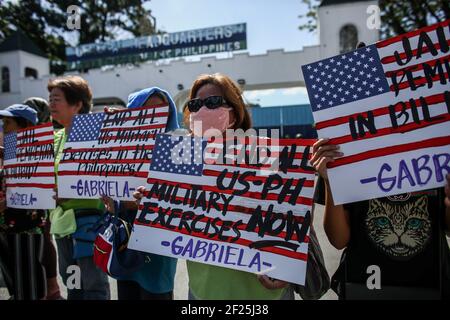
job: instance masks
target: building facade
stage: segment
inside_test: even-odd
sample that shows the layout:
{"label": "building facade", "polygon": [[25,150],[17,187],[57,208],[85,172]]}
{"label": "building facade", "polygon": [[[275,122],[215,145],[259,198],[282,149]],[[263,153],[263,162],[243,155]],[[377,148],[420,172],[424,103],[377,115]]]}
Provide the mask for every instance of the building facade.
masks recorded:
{"label": "building facade", "polygon": [[[308,46],[299,51],[269,50],[266,54],[250,55],[246,52],[232,53],[229,58],[204,57],[194,62],[182,59],[169,61],[151,61],[135,65],[114,66],[97,69],[92,69],[85,73],[69,73],[79,75],[86,79],[92,88],[94,96],[94,108],[106,105],[125,105],[129,93],[151,86],[158,86],[170,92],[180,110],[185,103],[190,85],[199,74],[220,72],[228,75],[239,83],[243,90],[272,89],[305,86],[301,69],[302,65],[352,49],[358,41],[373,43],[379,40],[379,30],[370,30],[367,26],[368,13],[367,8],[371,5],[376,5],[378,1],[356,0],[323,0],[319,8],[319,45]],[[1,75],[0,108],[4,108],[14,103],[19,103],[32,96],[47,98],[47,82],[55,76],[49,73],[49,61],[41,51],[23,34],[19,32],[0,43],[0,65]],[[263,124],[264,114],[271,112],[272,118],[283,122],[285,118],[291,120],[303,114],[303,111],[284,111],[262,108],[254,108],[253,113],[255,127],[272,127],[272,123]],[[305,124],[303,119],[285,126],[312,125],[312,119],[308,114],[309,124]],[[287,129],[291,138],[296,133]],[[294,112],[290,115],[282,116],[286,112]],[[297,108],[304,109],[309,106],[297,106]]]}

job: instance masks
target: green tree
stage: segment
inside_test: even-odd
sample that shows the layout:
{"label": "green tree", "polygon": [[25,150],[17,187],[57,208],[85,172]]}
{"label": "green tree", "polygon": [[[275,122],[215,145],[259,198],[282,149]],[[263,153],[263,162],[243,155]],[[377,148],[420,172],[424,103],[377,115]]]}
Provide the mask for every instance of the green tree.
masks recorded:
{"label": "green tree", "polygon": [[[76,45],[117,39],[119,37],[139,36],[163,33],[156,29],[156,20],[145,6],[151,1],[147,0],[118,0],[114,1],[98,0],[23,0],[15,2],[5,2],[0,5],[0,41],[19,28],[26,33],[29,38],[45,52],[51,61],[52,71],[58,74],[64,72],[65,48],[69,44],[67,39],[72,35]],[[78,5],[81,22],[81,29],[73,31],[67,28],[68,15],[67,8],[72,5]]]}
{"label": "green tree", "polygon": [[48,16],[51,16],[47,9],[41,6],[41,0],[24,0],[16,2],[9,2],[5,3],[0,6],[0,39],[5,38],[18,29],[20,29],[52,60],[57,60],[65,56],[65,39],[60,35],[47,32],[48,21]]}
{"label": "green tree", "polygon": [[[443,21],[450,18],[450,0],[410,0],[406,1],[392,0],[379,0],[381,24],[381,37],[386,38],[417,29],[435,23],[439,21]],[[313,31],[317,29],[317,11],[320,1],[318,0],[301,0],[307,7],[306,13],[299,16],[302,19],[307,19],[299,27],[300,30],[304,30]]]}
{"label": "green tree", "polygon": [[305,22],[299,26],[299,29],[303,31],[304,30],[311,32],[315,31],[317,29],[318,15],[318,11],[317,13],[318,7],[320,2],[317,0],[301,0],[301,1],[307,8],[306,13],[299,15],[299,18],[305,20]]}
{"label": "green tree", "polygon": [[136,36],[148,35],[158,33],[154,25],[156,25],[156,19],[152,16],[150,10],[146,9],[144,5],[150,2],[146,0],[118,0],[114,1],[98,0],[46,0],[60,12],[65,12],[70,5],[77,5],[80,9],[81,25],[81,29],[77,31],[79,35],[79,44],[82,44],[102,41],[113,40],[125,33]]}
{"label": "green tree", "polygon": [[381,33],[383,38],[387,38],[393,36],[404,33],[433,24],[439,21],[443,21],[450,18],[450,1],[446,0],[414,0],[406,1],[384,0],[380,0],[381,18],[382,24]]}

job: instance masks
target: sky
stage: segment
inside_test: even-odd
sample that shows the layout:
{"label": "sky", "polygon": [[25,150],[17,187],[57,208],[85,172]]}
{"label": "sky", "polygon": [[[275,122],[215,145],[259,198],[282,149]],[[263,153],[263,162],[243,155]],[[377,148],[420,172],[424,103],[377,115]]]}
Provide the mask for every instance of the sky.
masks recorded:
{"label": "sky", "polygon": [[[302,22],[298,15],[306,13],[307,9],[301,0],[150,0],[145,7],[152,10],[152,14],[157,20],[157,27],[167,32],[174,32],[247,22],[247,51],[251,54],[260,54],[272,49],[282,49],[289,51],[301,50],[305,46],[318,44],[318,34],[305,31],[301,31],[297,28]],[[260,104],[262,106],[277,106],[310,103],[304,86],[298,88],[276,89],[243,92],[247,102]],[[229,55],[225,53],[216,55],[220,58]],[[66,38],[71,42],[72,37],[69,33]],[[198,59],[198,57],[185,57],[188,59]],[[14,2],[18,0],[5,0]]]}
{"label": "sky", "polygon": [[[152,0],[148,5],[157,21],[157,27],[167,32],[173,32],[246,22],[247,26],[247,51],[251,54],[260,54],[273,49],[283,49],[287,51],[293,51],[300,50],[305,46],[318,44],[318,34],[301,31],[297,28],[302,22],[298,15],[306,12],[306,6],[302,4],[301,0]],[[305,88],[290,88],[286,89],[249,91],[243,93],[248,102],[258,103],[262,106],[273,106],[309,103]]]}

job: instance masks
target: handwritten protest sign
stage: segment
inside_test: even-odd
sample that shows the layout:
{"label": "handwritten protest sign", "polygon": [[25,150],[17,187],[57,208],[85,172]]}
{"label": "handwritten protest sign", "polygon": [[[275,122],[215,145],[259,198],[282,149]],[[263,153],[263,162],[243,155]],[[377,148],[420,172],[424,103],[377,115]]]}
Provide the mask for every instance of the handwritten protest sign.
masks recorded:
{"label": "handwritten protest sign", "polygon": [[[128,247],[132,249],[255,273],[265,273],[272,277],[304,285],[308,249],[310,217],[314,185],[314,170],[308,165],[310,150],[313,140],[280,140],[276,143],[270,140],[253,137],[231,143],[229,139],[220,143],[211,140],[207,145],[198,138],[182,137],[163,134],[157,136],[154,158],[150,170],[146,195],[136,218],[132,235]],[[261,160],[264,149],[268,159],[277,160],[277,166]]]}
{"label": "handwritten protest sign", "polygon": [[145,185],[150,165],[155,134],[165,131],[169,109],[168,105],[156,105],[124,110],[111,114],[102,113],[79,115],[75,117],[61,159],[58,170],[58,192],[60,198],[98,198],[105,195],[117,200],[135,200],[132,196],[137,187]]}
{"label": "handwritten protest sign", "polygon": [[4,140],[5,151],[4,158],[4,167],[6,182],[6,194],[7,206],[12,208],[33,209],[55,209],[54,191],[55,185],[54,160],[54,153],[53,144],[54,140],[52,123],[48,123],[41,125],[22,129],[15,133],[5,135]]}
{"label": "handwritten protest sign", "polygon": [[331,138],[330,143],[340,145],[343,156],[328,165],[328,172],[334,203],[339,204],[445,186],[445,174],[450,173],[450,87],[449,82],[450,64],[449,60],[450,20],[443,22],[337,56],[307,65],[302,68],[319,137]]}

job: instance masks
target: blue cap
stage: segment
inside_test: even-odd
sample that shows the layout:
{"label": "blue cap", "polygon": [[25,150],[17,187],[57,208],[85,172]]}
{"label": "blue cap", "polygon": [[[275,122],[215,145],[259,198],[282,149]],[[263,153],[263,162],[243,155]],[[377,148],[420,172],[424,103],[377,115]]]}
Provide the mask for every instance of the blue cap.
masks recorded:
{"label": "blue cap", "polygon": [[33,124],[36,124],[38,120],[37,113],[34,109],[26,105],[22,104],[15,104],[10,106],[3,110],[0,110],[0,118],[3,117],[20,117],[25,119],[29,121]]}

